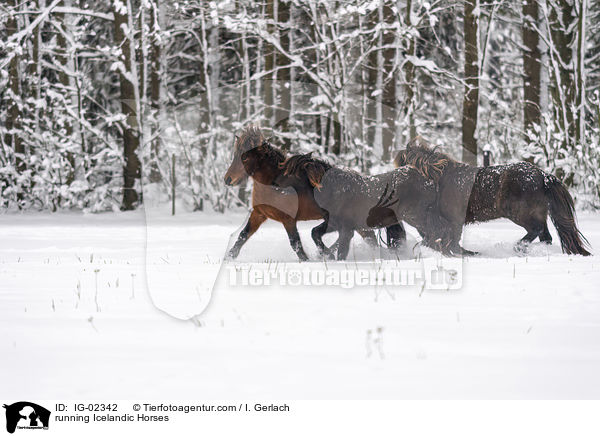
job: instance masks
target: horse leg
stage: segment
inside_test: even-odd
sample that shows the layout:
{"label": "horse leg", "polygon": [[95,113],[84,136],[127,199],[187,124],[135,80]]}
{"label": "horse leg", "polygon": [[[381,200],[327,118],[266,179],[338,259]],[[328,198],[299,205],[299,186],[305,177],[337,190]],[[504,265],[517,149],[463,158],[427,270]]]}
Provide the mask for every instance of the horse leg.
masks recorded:
{"label": "horse leg", "polygon": [[253,209],[246,225],[239,235],[237,240],[234,245],[228,253],[226,257],[229,259],[234,259],[238,256],[240,251],[242,247],[246,242],[258,229],[267,219],[265,216]]}
{"label": "horse leg", "polygon": [[395,224],[386,228],[387,239],[387,243],[388,247],[393,248],[397,248],[401,246],[406,240],[406,232],[402,223],[400,222],[397,224]]}
{"label": "horse leg", "polygon": [[462,225],[457,225],[453,229],[451,234],[449,247],[452,254],[460,256],[474,256],[478,254],[478,252],[471,251],[464,248],[460,245],[460,241],[462,234]]}
{"label": "horse leg", "polygon": [[548,244],[552,244],[552,237],[550,233],[546,222],[544,225],[544,228],[539,236],[540,241]]}
{"label": "horse leg", "polygon": [[321,256],[325,256],[332,257],[332,250],[326,247],[322,239],[323,235],[332,230],[328,228],[329,224],[328,219],[325,219],[325,221],[312,229],[311,234],[313,240],[318,249]]}
{"label": "horse leg", "polygon": [[299,234],[297,228],[295,220],[287,220],[281,224],[283,224],[288,236],[291,246],[298,256],[300,261],[307,261],[308,257],[305,253],[303,249]]}
{"label": "horse leg", "polygon": [[368,245],[372,247],[376,247],[378,246],[378,242],[377,237],[375,233],[372,229],[366,229],[362,230],[357,230],[357,233],[366,241]]}
{"label": "horse leg", "polygon": [[515,246],[515,251],[524,251],[524,248],[538,237],[543,241],[552,240],[547,225],[548,207],[545,202],[541,203],[534,197],[527,203],[519,203],[513,208],[514,212],[513,216],[509,217],[514,223],[524,228],[528,232]]}
{"label": "horse leg", "polygon": [[528,233],[515,245],[515,251],[520,252],[525,252],[527,246],[541,234],[542,234],[544,230],[544,226],[541,224],[536,222],[536,223],[529,224],[526,226],[524,226]]}
{"label": "horse leg", "polygon": [[539,226],[533,226],[529,227],[526,227],[527,233],[519,242],[520,243],[527,244],[533,242],[543,231],[543,227]]}
{"label": "horse leg", "polygon": [[464,247],[458,246],[458,254],[462,255],[463,256],[474,256],[478,254],[480,253],[472,251],[462,248]]}
{"label": "horse leg", "polygon": [[339,244],[340,240],[338,235],[338,239],[329,247],[329,256],[331,259],[335,259],[335,252],[336,254],[339,248]]}
{"label": "horse leg", "polygon": [[339,232],[338,245],[337,256],[337,260],[346,260],[350,247],[350,243],[354,233],[354,230],[350,229],[340,229]]}
{"label": "horse leg", "polygon": [[534,239],[538,237],[540,231],[536,229],[531,229],[533,230],[528,230],[527,234],[522,238],[520,240],[517,244],[521,245],[525,245],[531,243]]}

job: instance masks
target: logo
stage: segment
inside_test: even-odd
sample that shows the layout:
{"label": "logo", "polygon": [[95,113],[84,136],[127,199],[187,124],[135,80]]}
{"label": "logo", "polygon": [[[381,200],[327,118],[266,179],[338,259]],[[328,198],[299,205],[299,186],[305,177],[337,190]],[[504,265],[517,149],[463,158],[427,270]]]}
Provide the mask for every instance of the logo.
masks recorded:
{"label": "logo", "polygon": [[424,260],[424,268],[426,287],[427,289],[438,290],[451,290],[460,289],[462,286],[462,263],[460,259],[446,258],[436,259],[428,258]]}
{"label": "logo", "polygon": [[48,429],[51,412],[45,408],[30,402],[18,402],[11,405],[6,405],[2,406],[6,409],[6,428],[9,433],[14,433],[16,429]]}

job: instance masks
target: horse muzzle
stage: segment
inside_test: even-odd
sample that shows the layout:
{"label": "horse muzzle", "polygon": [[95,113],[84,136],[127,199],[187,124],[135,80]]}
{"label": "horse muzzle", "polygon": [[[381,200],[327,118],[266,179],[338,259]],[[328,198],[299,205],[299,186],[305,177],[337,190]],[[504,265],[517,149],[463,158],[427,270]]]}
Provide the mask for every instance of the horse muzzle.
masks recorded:
{"label": "horse muzzle", "polygon": [[235,178],[235,179],[230,176],[227,176],[226,174],[224,181],[226,186],[235,186],[241,183],[242,177]]}

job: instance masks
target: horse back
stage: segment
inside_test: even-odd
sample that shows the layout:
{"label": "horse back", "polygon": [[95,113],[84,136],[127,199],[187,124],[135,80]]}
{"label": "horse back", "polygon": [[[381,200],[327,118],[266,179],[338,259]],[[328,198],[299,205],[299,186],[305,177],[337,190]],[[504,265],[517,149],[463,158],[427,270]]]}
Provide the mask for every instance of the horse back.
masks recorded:
{"label": "horse back", "polygon": [[347,226],[359,228],[366,219],[368,209],[376,202],[371,200],[371,196],[376,196],[379,192],[376,185],[374,185],[372,177],[364,176],[352,170],[333,167],[326,172],[321,181],[321,188],[315,188],[314,195],[316,202],[320,207],[328,212],[331,220],[337,224],[343,224]]}
{"label": "horse back", "polygon": [[486,221],[503,217],[511,218],[519,208],[531,208],[537,203],[546,203],[545,190],[545,173],[535,165],[527,162],[520,162],[516,163],[479,168],[477,174],[469,200],[469,205],[466,218],[466,222]]}

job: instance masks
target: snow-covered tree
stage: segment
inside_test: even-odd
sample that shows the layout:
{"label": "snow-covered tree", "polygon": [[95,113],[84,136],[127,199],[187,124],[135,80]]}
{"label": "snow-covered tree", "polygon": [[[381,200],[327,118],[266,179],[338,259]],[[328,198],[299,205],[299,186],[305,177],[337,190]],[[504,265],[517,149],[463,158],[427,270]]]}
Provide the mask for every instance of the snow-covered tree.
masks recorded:
{"label": "snow-covered tree", "polygon": [[571,186],[578,199],[588,206],[600,206],[600,0],[467,0],[348,0],[182,0],[175,3],[162,0],[122,0],[78,2],[74,0],[9,0],[0,5],[0,198],[6,208],[76,208],[94,211],[135,208],[144,201],[142,191],[166,200],[173,194],[192,208],[221,210],[247,204],[250,183],[234,190],[223,185],[222,176],[229,163],[234,134],[247,123],[260,123],[275,144],[293,153],[312,151],[336,162],[366,172],[380,171],[394,155],[394,151],[419,134],[456,156],[475,164],[483,147],[492,150],[494,163],[526,159],[556,174]]}

